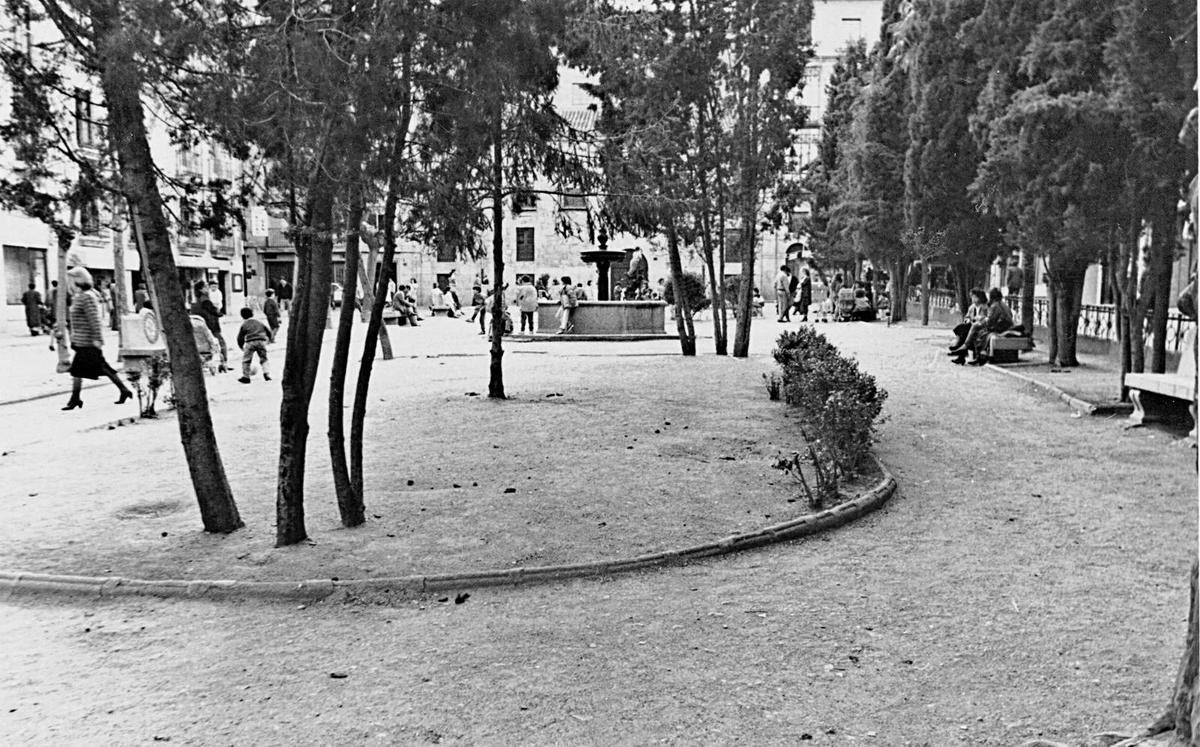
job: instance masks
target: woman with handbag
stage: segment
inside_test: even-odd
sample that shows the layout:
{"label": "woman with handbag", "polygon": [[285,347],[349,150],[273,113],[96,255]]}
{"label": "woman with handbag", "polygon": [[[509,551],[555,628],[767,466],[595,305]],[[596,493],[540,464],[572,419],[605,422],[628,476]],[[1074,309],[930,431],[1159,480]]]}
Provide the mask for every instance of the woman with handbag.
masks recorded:
{"label": "woman with handbag", "polygon": [[95,380],[102,375],[110,379],[118,388],[120,395],[115,404],[121,404],[132,397],[132,393],[121,381],[117,374],[103,357],[102,348],[103,344],[101,302],[93,286],[91,275],[82,267],[74,267],[67,273],[69,284],[73,285],[76,292],[72,297],[69,312],[71,343],[74,354],[69,371],[73,378],[71,398],[63,410],[70,410],[82,407],[81,392],[83,378]]}

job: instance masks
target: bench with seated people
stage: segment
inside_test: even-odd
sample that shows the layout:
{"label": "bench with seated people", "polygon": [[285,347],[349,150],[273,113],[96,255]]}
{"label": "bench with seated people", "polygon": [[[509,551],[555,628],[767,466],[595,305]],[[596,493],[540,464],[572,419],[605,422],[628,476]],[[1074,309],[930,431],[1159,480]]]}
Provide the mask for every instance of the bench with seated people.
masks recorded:
{"label": "bench with seated people", "polygon": [[390,324],[400,326],[418,326],[419,318],[417,314],[417,307],[415,299],[411,296],[409,286],[401,285],[393,295],[390,306],[384,309],[382,320],[384,324]]}
{"label": "bench with seated people", "polygon": [[431,316],[444,316],[452,318],[456,316],[453,307],[453,302],[455,297],[451,295],[451,291],[447,290],[443,291],[438,283],[434,283],[432,288],[429,308]]}
{"label": "bench with seated people", "polygon": [[1174,373],[1130,373],[1125,375],[1125,386],[1129,387],[1135,410],[1130,416],[1130,428],[1168,419],[1173,408],[1177,408],[1180,402],[1186,402],[1192,423],[1189,437],[1195,438],[1197,433],[1196,382],[1196,329],[1190,329],[1185,332],[1182,342],[1180,360]]}
{"label": "bench with seated people", "polygon": [[1031,350],[1034,345],[1031,336],[1019,325],[1014,327],[1012,314],[999,288],[993,288],[985,295],[981,289],[975,288],[970,291],[972,303],[964,317],[963,323],[955,327],[956,340],[950,347],[949,354],[957,365],[964,365],[968,353],[974,352],[975,357],[969,365],[980,366],[990,362],[1004,363],[1017,361],[1019,352]]}

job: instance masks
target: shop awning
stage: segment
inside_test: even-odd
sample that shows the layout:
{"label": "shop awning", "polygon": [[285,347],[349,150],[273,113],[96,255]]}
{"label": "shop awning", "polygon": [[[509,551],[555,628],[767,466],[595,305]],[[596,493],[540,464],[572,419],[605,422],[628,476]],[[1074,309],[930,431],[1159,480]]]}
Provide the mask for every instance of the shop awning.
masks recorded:
{"label": "shop awning", "polygon": [[208,269],[214,269],[222,266],[218,261],[210,256],[180,255],[176,257],[176,263],[177,267],[185,268]]}

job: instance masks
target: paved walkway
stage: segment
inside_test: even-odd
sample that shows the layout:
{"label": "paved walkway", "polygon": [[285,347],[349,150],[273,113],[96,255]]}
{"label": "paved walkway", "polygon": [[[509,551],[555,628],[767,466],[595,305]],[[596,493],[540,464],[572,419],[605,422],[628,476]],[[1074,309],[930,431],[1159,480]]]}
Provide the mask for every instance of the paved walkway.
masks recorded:
{"label": "paved walkway", "polygon": [[[463,589],[461,597],[341,599],[307,607],[144,600],[9,603],[0,621],[2,667],[0,729],[12,742],[191,742],[275,744],[366,743],[671,743],[1013,745],[1040,734],[1070,742],[1110,728],[1132,730],[1156,717],[1169,694],[1186,623],[1186,576],[1195,538],[1195,453],[1177,432],[1124,429],[1117,419],[1075,417],[1071,409],[994,371],[951,366],[941,331],[843,323],[822,329],[890,392],[876,452],[898,477],[902,492],[883,510],[832,534],[732,557],[630,576],[505,589]],[[322,393],[315,395],[310,461],[313,546],[271,549],[274,389],[213,382],[214,411],[231,481],[252,526],[228,539],[200,535],[169,422],[105,432],[76,433],[77,420],[56,420],[58,442],[23,442],[0,462],[0,550],[8,567],[19,561],[61,570],[82,559],[106,556],[113,565],[75,565],[82,572],[122,574],[140,558],[189,559],[200,576],[211,562],[232,572],[284,574],[316,559],[327,573],[374,573],[437,557],[465,563],[474,558],[586,557],[637,541],[640,525],[684,527],[715,513],[757,523],[788,509],[783,485],[766,465],[794,433],[786,407],[766,404],[761,382],[778,324],[757,322],[750,360],[716,359],[706,339],[696,360],[678,358],[677,343],[529,343],[511,346],[505,360],[510,403],[484,401],[487,353],[465,324],[448,321],[396,332],[399,361],[378,368],[371,413],[371,493],[381,510],[362,531],[337,529],[321,463]],[[0,433],[50,418],[43,404],[0,406]],[[608,461],[640,454],[639,471]]]}

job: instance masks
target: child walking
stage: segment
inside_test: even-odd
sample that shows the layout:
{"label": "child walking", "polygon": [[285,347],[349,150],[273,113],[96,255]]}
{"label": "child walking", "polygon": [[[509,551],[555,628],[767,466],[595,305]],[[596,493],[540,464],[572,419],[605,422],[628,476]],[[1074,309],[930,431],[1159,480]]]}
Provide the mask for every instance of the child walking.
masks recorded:
{"label": "child walking", "polygon": [[244,384],[250,384],[252,358],[257,352],[262,370],[264,381],[270,381],[268,365],[267,344],[272,338],[271,330],[261,322],[253,318],[253,311],[249,308],[242,308],[240,314],[244,320],[237,335],[237,345],[243,350],[242,367],[242,376],[238,381]]}

